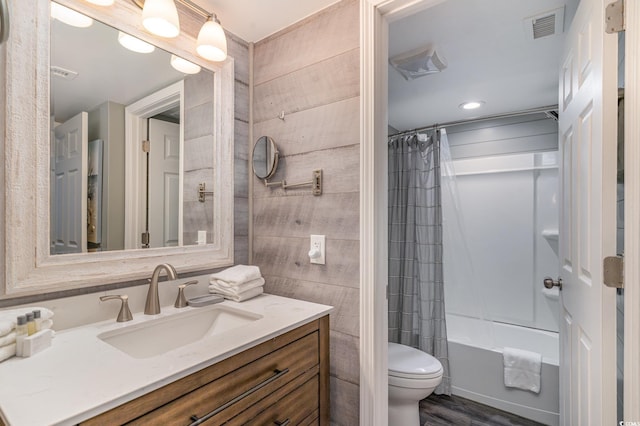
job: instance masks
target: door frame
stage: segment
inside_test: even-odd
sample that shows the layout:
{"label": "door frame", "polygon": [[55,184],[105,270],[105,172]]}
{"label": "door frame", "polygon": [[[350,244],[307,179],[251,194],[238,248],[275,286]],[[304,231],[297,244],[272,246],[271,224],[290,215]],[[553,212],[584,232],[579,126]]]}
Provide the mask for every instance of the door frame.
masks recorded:
{"label": "door frame", "polygon": [[[388,31],[389,23],[438,4],[445,0],[360,0],[360,111],[360,304],[360,425],[387,425],[388,416],[387,335],[387,303],[386,294],[388,261],[387,256],[388,233],[387,226],[387,174],[386,150],[388,111],[387,63],[388,55]],[[640,141],[640,121],[635,119],[640,111],[640,101],[636,82],[640,80],[640,5],[628,0],[625,5],[626,20],[625,73],[625,272],[624,359],[624,420],[640,421],[640,400],[640,341],[640,261],[640,145],[631,141]]]}
{"label": "door frame", "polygon": [[146,200],[143,189],[146,179],[146,164],[141,145],[141,141],[146,140],[147,132],[146,119],[179,105],[181,121],[180,127],[179,204],[178,235],[179,239],[178,246],[182,246],[183,222],[183,199],[184,151],[184,81],[180,80],[129,105],[125,109],[125,229],[125,249],[137,249],[142,247],[140,238],[143,228]]}
{"label": "door frame", "polygon": [[638,362],[640,356],[640,187],[640,120],[635,119],[640,111],[640,101],[638,87],[640,79],[640,5],[634,1],[625,1],[625,19],[626,23],[625,46],[625,120],[624,138],[625,143],[624,234],[625,238],[624,247],[625,251],[624,274],[625,287],[624,294],[624,419],[628,421],[640,421],[640,366]]}

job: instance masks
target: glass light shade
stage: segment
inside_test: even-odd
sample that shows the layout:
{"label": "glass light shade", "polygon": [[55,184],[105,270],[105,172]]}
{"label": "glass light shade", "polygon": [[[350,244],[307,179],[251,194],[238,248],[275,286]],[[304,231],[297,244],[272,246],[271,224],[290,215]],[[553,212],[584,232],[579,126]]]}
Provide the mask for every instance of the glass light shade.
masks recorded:
{"label": "glass light shade", "polygon": [[155,50],[155,46],[154,46],[139,39],[123,32],[119,32],[118,37],[118,42],[124,47],[134,52],[141,53],[150,53]]}
{"label": "glass light shade", "polygon": [[227,56],[227,43],[225,34],[223,29],[219,23],[213,20],[209,20],[204,24],[199,33],[197,40],[197,45],[196,50],[199,56],[211,61],[220,62],[225,60]]}
{"label": "glass light shade", "polygon": [[96,5],[103,6],[110,6],[114,4],[115,0],[85,0],[88,2]]}
{"label": "glass light shade", "polygon": [[180,31],[179,18],[176,6],[173,0],[146,0],[144,4],[142,16],[142,25],[151,33],[161,37],[170,38],[178,37]]}
{"label": "glass light shade", "polygon": [[201,71],[201,67],[198,65],[184,59],[175,55],[171,55],[170,63],[173,68],[180,72],[187,74],[196,74]]}
{"label": "glass light shade", "polygon": [[87,28],[93,24],[93,19],[73,10],[54,2],[51,2],[51,17],[60,21],[68,25],[80,28]]}

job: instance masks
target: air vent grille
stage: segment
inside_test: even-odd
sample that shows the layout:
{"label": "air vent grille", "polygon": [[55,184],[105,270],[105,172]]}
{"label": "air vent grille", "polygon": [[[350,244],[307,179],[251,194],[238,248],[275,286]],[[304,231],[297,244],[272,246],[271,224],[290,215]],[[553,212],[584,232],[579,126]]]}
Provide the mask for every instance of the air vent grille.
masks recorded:
{"label": "air vent grille", "polygon": [[523,22],[526,35],[529,40],[537,40],[546,37],[563,33],[564,15],[564,7],[561,7],[554,10],[544,12],[524,19]]}
{"label": "air vent grille", "polygon": [[555,34],[555,17],[557,17],[553,14],[544,17],[533,19],[533,40],[543,37],[549,36]]}
{"label": "air vent grille", "polygon": [[68,80],[74,80],[78,75],[78,73],[74,71],[62,68],[62,67],[55,66],[51,66],[50,71],[51,69],[51,75],[57,77],[62,78]]}

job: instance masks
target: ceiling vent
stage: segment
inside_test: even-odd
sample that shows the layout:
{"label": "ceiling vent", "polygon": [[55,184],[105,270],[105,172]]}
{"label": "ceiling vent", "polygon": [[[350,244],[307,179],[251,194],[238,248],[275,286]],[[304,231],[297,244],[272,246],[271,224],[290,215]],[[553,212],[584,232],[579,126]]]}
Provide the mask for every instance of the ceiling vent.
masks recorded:
{"label": "ceiling vent", "polygon": [[524,25],[525,31],[529,40],[536,40],[545,37],[563,33],[564,23],[564,6],[557,9],[538,14],[524,19]]}
{"label": "ceiling vent", "polygon": [[420,48],[395,56],[389,60],[390,64],[407,80],[413,80],[420,77],[440,72],[447,67],[447,63],[440,53],[437,52],[435,48],[431,47]]}
{"label": "ceiling vent", "polygon": [[78,72],[62,68],[62,67],[55,66],[51,66],[50,71],[51,69],[51,75],[57,77],[62,78],[66,80],[73,80],[78,76]]}

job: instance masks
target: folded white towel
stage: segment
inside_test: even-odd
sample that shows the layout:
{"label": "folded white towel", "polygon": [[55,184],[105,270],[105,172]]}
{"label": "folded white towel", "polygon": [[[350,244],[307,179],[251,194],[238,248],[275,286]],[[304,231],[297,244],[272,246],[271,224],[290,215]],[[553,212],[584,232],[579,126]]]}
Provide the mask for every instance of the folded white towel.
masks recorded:
{"label": "folded white towel", "polygon": [[529,351],[513,348],[505,347],[503,350],[504,374],[504,380],[505,386],[528,390],[536,393],[540,393],[540,383],[542,359],[541,354]]}
{"label": "folded white towel", "polygon": [[237,302],[241,302],[247,300],[248,300],[261,294],[265,291],[262,286],[261,286],[242,292],[238,294],[225,294],[219,291],[209,291],[214,294],[218,294],[222,295],[225,299],[230,300]]}
{"label": "folded white towel", "polygon": [[234,286],[232,286],[225,282],[220,280],[217,280],[209,285],[209,291],[219,291],[224,294],[236,295],[254,288],[259,287],[264,285],[265,281],[262,277],[258,279],[254,280]]}
{"label": "folded white towel", "polygon": [[16,344],[14,343],[9,345],[0,347],[0,362],[1,362],[16,355]]}
{"label": "folded white towel", "polygon": [[49,329],[51,329],[53,325],[53,321],[51,319],[47,319],[42,321],[40,326],[40,330]]}
{"label": "folded white towel", "polygon": [[236,265],[220,272],[212,274],[210,277],[210,282],[212,283],[216,280],[224,281],[231,286],[240,284],[257,279],[262,277],[258,266],[244,265]]}
{"label": "folded white towel", "polygon": [[37,310],[41,310],[41,319],[44,321],[52,318],[54,314],[51,310],[41,307],[23,307],[25,308],[20,308],[5,310],[0,311],[0,337],[8,334],[13,331],[16,326],[17,321],[16,318],[21,315]]}
{"label": "folded white towel", "polygon": [[0,347],[3,347],[12,344],[16,342],[16,335],[15,331],[12,332],[4,336],[0,337]]}

